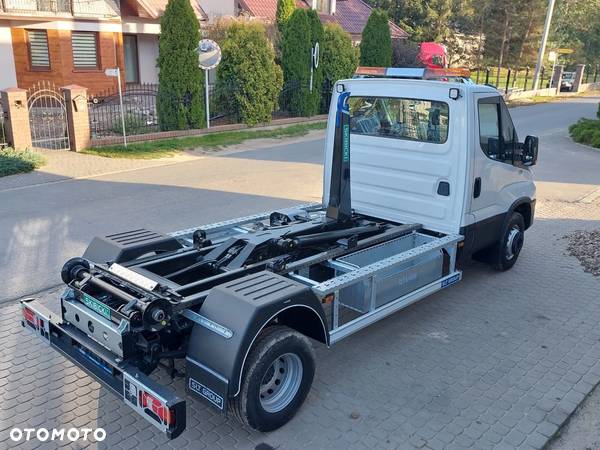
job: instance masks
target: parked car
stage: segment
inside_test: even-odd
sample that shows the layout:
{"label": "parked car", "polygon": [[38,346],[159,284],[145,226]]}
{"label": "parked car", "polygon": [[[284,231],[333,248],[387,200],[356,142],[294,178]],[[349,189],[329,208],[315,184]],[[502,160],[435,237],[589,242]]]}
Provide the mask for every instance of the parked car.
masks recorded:
{"label": "parked car", "polygon": [[575,77],[575,73],[573,72],[564,72],[561,81],[560,91],[568,91],[568,92],[572,91]]}

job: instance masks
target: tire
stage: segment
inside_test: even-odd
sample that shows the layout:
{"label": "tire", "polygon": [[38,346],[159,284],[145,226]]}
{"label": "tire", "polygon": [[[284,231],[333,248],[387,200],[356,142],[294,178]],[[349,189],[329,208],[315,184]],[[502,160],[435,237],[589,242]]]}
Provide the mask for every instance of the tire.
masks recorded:
{"label": "tire", "polygon": [[303,403],[311,387],[315,370],[315,355],[309,340],[303,335],[285,326],[274,325],[267,328],[261,332],[250,351],[246,362],[239,395],[231,400],[231,410],[241,423],[259,431],[272,431],[282,426],[292,419]]}
{"label": "tire", "polygon": [[493,268],[500,271],[505,271],[511,269],[516,262],[523,246],[524,240],[525,222],[523,216],[519,213],[513,212],[504,228],[502,232],[500,241],[491,249],[491,263]]}

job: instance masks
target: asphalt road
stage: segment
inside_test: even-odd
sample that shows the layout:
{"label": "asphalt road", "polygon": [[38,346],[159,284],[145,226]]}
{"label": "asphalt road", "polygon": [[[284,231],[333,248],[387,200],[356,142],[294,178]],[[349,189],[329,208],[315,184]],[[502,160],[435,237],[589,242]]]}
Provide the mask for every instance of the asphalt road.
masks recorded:
{"label": "asphalt road", "polygon": [[[283,143],[267,148],[230,152],[167,166],[142,169],[84,179],[76,179],[0,191],[0,302],[34,294],[52,286],[60,284],[59,270],[69,257],[81,255],[93,235],[104,235],[141,227],[166,232],[308,201],[320,201],[321,190],[323,138],[319,136],[301,142]],[[594,117],[599,98],[578,98],[565,102],[514,108],[512,114],[521,139],[528,133],[540,136],[540,160],[534,171],[541,198],[573,202],[597,189],[600,182],[600,153],[572,143],[567,135],[567,126],[583,116]]]}

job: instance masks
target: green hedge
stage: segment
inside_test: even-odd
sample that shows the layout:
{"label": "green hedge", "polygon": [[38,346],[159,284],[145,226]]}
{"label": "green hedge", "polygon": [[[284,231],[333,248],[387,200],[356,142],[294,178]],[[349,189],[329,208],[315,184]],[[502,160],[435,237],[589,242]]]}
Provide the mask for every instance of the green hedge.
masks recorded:
{"label": "green hedge", "polygon": [[359,57],[357,49],[352,44],[351,36],[338,24],[327,24],[324,28],[324,40],[322,48],[321,63],[323,66],[324,78],[334,83],[338,80],[352,77],[358,65],[358,61]]}
{"label": "green hedge", "polygon": [[221,45],[222,49],[222,60],[219,66],[216,87],[216,96],[220,104],[224,105],[227,113],[236,115],[242,122],[250,126],[271,121],[273,111],[277,110],[279,94],[282,88],[283,80],[281,69],[275,62],[275,53],[272,45],[267,38],[264,26],[259,23],[239,23],[233,22],[226,32],[226,36]]}
{"label": "green hedge", "polygon": [[392,47],[391,36],[389,26],[389,18],[387,12],[380,9],[374,9],[371,14],[363,31],[360,47],[360,65],[372,67],[390,67],[392,58]]}
{"label": "green hedge", "polygon": [[157,97],[157,110],[160,127],[162,131],[203,128],[205,122],[204,98],[203,93],[204,75],[198,65],[198,55],[196,50],[200,39],[199,22],[193,10],[189,0],[169,0],[164,14],[161,19],[161,33],[159,41],[159,54],[157,63],[159,70],[159,91]]}
{"label": "green hedge", "polygon": [[598,114],[599,120],[587,119],[581,119],[576,123],[569,127],[570,134],[574,141],[591,146],[596,148],[600,148],[600,106],[597,116]]}

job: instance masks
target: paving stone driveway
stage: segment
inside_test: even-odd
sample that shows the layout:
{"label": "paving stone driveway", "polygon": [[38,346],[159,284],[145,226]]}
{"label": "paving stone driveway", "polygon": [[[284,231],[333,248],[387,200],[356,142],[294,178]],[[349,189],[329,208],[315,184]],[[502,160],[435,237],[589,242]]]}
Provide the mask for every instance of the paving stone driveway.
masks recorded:
{"label": "paving stone driveway", "polygon": [[[75,447],[126,448],[252,448],[261,443],[283,448],[541,448],[600,380],[600,279],[585,273],[575,259],[564,254],[566,243],[562,236],[572,230],[600,227],[600,203],[547,203],[538,204],[538,217],[533,229],[528,232],[526,246],[516,266],[508,273],[496,273],[477,263],[466,269],[463,282],[415,305],[341,342],[331,349],[317,348],[318,360],[316,380],[305,405],[293,421],[281,429],[266,435],[242,428],[234,419],[225,419],[199,401],[189,399],[187,431],[175,441],[169,441],[105,389],[20,327],[16,303],[0,308],[0,447],[10,447],[9,430],[13,427],[105,427],[109,437],[100,444],[80,442]],[[175,381],[173,386],[184,395],[183,381]],[[24,449],[43,445],[36,441],[29,441]],[[56,305],[55,294],[44,297],[52,305]]]}

